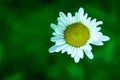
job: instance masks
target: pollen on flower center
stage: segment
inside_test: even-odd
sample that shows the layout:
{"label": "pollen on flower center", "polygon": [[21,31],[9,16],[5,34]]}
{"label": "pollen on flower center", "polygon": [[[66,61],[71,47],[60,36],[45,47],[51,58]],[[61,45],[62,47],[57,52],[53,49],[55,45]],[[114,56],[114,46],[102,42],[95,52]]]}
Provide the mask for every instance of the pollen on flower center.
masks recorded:
{"label": "pollen on flower center", "polygon": [[66,43],[67,43],[72,46],[77,47],[79,47],[85,45],[85,44],[88,40],[90,36],[89,29],[84,25],[80,22],[79,23],[75,23],[68,26],[67,27],[64,32],[64,36]]}

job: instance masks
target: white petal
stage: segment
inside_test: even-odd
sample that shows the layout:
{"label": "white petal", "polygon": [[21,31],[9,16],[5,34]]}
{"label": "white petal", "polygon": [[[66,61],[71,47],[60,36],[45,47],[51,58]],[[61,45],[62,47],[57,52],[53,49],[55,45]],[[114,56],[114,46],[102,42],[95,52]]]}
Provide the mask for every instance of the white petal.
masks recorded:
{"label": "white petal", "polygon": [[93,24],[96,23],[96,19],[94,19],[90,22]]}
{"label": "white petal", "polygon": [[90,50],[91,52],[92,48],[91,45],[87,44],[81,48],[85,50]]}
{"label": "white petal", "polygon": [[83,18],[84,13],[84,9],[82,8],[80,8],[78,12],[79,12],[80,16],[81,19],[81,15]]}
{"label": "white petal", "polygon": [[83,50],[80,48],[78,50],[78,56],[80,56],[80,58],[83,58],[84,56]]}
{"label": "white petal", "polygon": [[90,22],[91,21],[91,17],[90,16],[87,20],[87,22]]}
{"label": "white petal", "polygon": [[80,60],[80,58],[78,54],[76,54],[74,58],[75,63],[78,63]]}
{"label": "white petal", "polygon": [[74,47],[73,47],[69,45],[70,47],[67,52],[67,54],[72,54],[73,53]]}
{"label": "white petal", "polygon": [[103,34],[101,32],[97,32],[93,31],[92,30],[90,39],[93,41],[98,41],[98,40]]}
{"label": "white petal", "polygon": [[95,27],[102,24],[104,23],[101,21],[97,21],[96,23],[96,19],[93,19],[91,22],[91,26]]}
{"label": "white petal", "polygon": [[74,21],[72,21],[73,23],[76,22],[74,23],[79,22],[81,21],[80,14],[79,14],[76,12],[74,17],[73,18]]}
{"label": "white petal", "polygon": [[50,53],[56,52],[56,49],[61,46],[57,45],[53,45],[55,46],[50,47],[49,50]]}
{"label": "white petal", "polygon": [[111,39],[107,36],[101,36],[99,40],[102,41],[107,41]]}
{"label": "white petal", "polygon": [[57,45],[61,45],[65,43],[65,40],[63,39],[59,39],[61,40],[57,40],[55,44]]}
{"label": "white petal", "polygon": [[75,48],[74,48],[71,54],[72,59],[77,53],[77,49]]}
{"label": "white petal", "polygon": [[67,51],[67,55],[68,54],[71,54],[69,53],[68,52],[71,48],[72,47],[68,45],[67,47],[62,50],[62,54],[63,53]]}
{"label": "white petal", "polygon": [[49,49],[50,54],[51,53],[56,52],[58,52],[67,47],[69,46],[66,44],[62,44],[64,45],[55,45],[50,48]]}
{"label": "white petal", "polygon": [[55,30],[58,26],[52,23],[51,25],[50,25],[53,30]]}
{"label": "white petal", "polygon": [[93,55],[91,51],[87,50],[83,50],[85,51],[85,53],[89,59],[93,59]]}
{"label": "white petal", "polygon": [[65,49],[69,46],[65,44],[64,44],[62,45],[56,49],[56,52],[58,52],[62,50],[63,49]]}
{"label": "white petal", "polygon": [[52,35],[58,37],[63,37],[64,34],[59,34],[55,32],[53,32]]}
{"label": "white petal", "polygon": [[70,46],[67,48],[67,53],[68,55],[72,53],[69,51],[73,48]]}
{"label": "white petal", "polygon": [[57,19],[58,21],[59,22],[65,25],[66,27],[67,25],[66,20],[64,19],[59,18]]}
{"label": "white petal", "polygon": [[64,30],[66,27],[63,23],[59,22],[58,23],[59,27],[62,27]]}
{"label": "white petal", "polygon": [[84,19],[87,19],[88,15],[87,13],[84,15]]}
{"label": "white petal", "polygon": [[100,25],[104,23],[101,21],[97,21],[99,22],[93,22],[91,25],[94,27],[98,27],[96,26]]}
{"label": "white petal", "polygon": [[66,15],[62,12],[60,12],[59,15],[62,19],[66,19]]}
{"label": "white petal", "polygon": [[[61,50],[63,51],[60,53],[65,53],[67,51],[67,47]],[[69,46],[68,45],[68,47],[69,47]]]}
{"label": "white petal", "polygon": [[96,27],[96,31],[100,31],[101,29],[101,27]]}
{"label": "white petal", "polygon": [[63,35],[63,30],[55,29],[55,31],[58,35],[59,34]]}
{"label": "white petal", "polygon": [[62,31],[66,28],[62,26],[57,26],[59,27],[55,29],[57,29]]}
{"label": "white petal", "polygon": [[57,18],[61,20],[59,21],[61,21],[65,24],[67,25],[68,23],[69,25],[66,15],[62,12],[59,13],[60,18]]}
{"label": "white petal", "polygon": [[97,25],[103,24],[103,21],[98,21],[97,23],[96,21],[96,26],[99,26]]}
{"label": "white petal", "polygon": [[53,42],[55,42],[61,39],[64,39],[61,37],[52,37],[51,40]]}
{"label": "white petal", "polygon": [[72,23],[73,23],[73,18],[71,13],[68,13],[67,16],[66,21],[67,19],[68,25]]}
{"label": "white petal", "polygon": [[84,10],[85,9],[81,8],[77,11],[79,12],[76,12],[74,17],[73,17],[76,22],[80,22],[79,21],[83,22],[84,14]]}
{"label": "white petal", "polygon": [[98,41],[95,41],[91,42],[91,44],[99,46],[102,46],[103,44],[103,42]]}
{"label": "white petal", "polygon": [[73,14],[69,13],[66,15],[71,19],[72,19],[72,15]]}
{"label": "white petal", "polygon": [[89,28],[93,27],[89,25],[92,23],[90,23],[91,17],[87,18],[89,19],[84,19],[83,23]]}

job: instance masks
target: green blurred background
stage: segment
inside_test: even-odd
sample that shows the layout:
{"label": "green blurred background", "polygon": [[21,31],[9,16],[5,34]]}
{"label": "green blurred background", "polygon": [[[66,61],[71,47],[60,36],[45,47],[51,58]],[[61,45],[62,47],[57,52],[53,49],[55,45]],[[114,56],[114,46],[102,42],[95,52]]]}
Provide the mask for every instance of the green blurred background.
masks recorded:
{"label": "green blurred background", "polygon": [[[0,80],[120,80],[120,33],[119,18],[120,18],[119,14],[120,14],[119,10],[120,6],[119,4],[119,0],[65,0],[0,0]],[[69,12],[70,12],[74,15],[74,13],[81,7],[83,7],[90,17],[95,18],[97,18],[97,20],[101,20],[105,23],[101,26],[102,28],[102,32],[106,35],[110,36],[111,40],[107,42],[106,41],[104,46],[97,47],[99,46],[93,46],[94,59],[92,60],[89,59],[85,56],[77,65],[71,57],[66,54],[57,53],[51,54],[48,51],[49,47],[50,47],[55,44],[51,42],[50,43],[50,38],[53,31],[50,27],[51,22],[52,23],[57,23],[57,19],[59,11],[63,11],[66,15],[68,11]]]}

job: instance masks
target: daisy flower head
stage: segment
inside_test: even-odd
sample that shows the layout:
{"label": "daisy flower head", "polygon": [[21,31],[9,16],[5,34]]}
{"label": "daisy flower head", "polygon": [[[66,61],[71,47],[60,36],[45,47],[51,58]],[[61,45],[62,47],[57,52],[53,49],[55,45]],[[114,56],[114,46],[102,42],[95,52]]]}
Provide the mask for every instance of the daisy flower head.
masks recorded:
{"label": "daisy flower head", "polygon": [[75,63],[77,63],[81,60],[79,59],[83,59],[85,53],[86,55],[89,59],[93,59],[93,54],[91,50],[92,50],[91,44],[99,46],[102,46],[104,41],[108,41],[110,38],[107,36],[106,36],[102,34],[104,33],[100,32],[101,27],[99,25],[103,24],[103,22],[102,21],[98,21],[95,19],[90,19],[92,18],[87,16],[89,15],[86,13],[84,13],[84,9],[82,8],[81,8],[75,13],[75,17],[74,15],[73,17],[71,13],[67,13],[67,15],[66,15],[62,12],[59,13],[59,15],[58,20],[57,18],[58,23],[57,25],[52,23],[50,26],[51,26],[51,28],[55,31],[52,33],[53,37],[51,37],[51,41],[55,43],[55,45],[53,45],[50,49],[49,47],[49,51],[50,53],[59,52],[64,53],[66,52],[69,56],[70,54],[72,58],[74,58]]}

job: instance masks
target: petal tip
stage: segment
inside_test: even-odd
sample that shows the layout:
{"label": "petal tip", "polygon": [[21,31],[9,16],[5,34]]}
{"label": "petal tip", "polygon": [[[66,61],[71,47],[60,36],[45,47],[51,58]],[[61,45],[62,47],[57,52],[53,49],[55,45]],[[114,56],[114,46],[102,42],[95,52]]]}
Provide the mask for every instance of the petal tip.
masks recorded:
{"label": "petal tip", "polygon": [[92,52],[87,50],[85,50],[85,52],[87,56],[89,59],[93,59],[94,57]]}
{"label": "petal tip", "polygon": [[56,52],[56,50],[58,47],[58,45],[55,45],[51,47],[47,50],[51,53]]}
{"label": "petal tip", "polygon": [[80,60],[80,58],[74,58],[75,63],[78,63]]}
{"label": "petal tip", "polygon": [[80,6],[79,11],[83,11],[84,10],[82,6],[81,8]]}
{"label": "petal tip", "polygon": [[110,40],[110,37],[107,36],[107,41]]}
{"label": "petal tip", "polygon": [[52,23],[51,22],[50,26],[54,31],[57,27],[57,25],[56,25]]}

